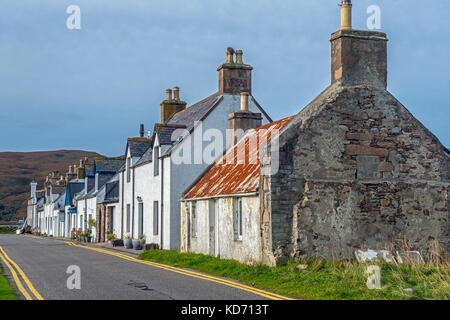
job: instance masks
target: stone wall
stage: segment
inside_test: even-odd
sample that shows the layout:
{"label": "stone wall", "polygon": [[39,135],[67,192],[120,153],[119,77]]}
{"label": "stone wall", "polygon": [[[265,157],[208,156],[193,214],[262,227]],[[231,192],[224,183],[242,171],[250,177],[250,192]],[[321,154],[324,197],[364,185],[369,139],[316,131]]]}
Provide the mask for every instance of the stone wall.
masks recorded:
{"label": "stone wall", "polygon": [[[430,240],[438,240],[442,247],[448,248],[450,160],[448,150],[403,106],[388,92],[381,87],[358,86],[348,87],[335,83],[298,114],[280,134],[280,167],[277,175],[261,178],[261,187],[263,250],[266,262],[273,264],[288,257],[319,256],[327,258],[339,258],[352,259],[356,248],[389,248],[406,237],[412,249],[428,252]],[[263,167],[270,165],[269,156],[262,154]]]}

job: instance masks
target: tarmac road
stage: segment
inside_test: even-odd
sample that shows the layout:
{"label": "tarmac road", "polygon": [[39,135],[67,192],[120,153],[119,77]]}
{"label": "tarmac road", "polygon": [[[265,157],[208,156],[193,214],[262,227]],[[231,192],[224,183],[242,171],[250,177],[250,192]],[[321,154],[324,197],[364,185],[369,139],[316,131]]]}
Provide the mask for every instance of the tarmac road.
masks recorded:
{"label": "tarmac road", "polygon": [[[243,300],[280,299],[282,296],[245,285],[233,280],[210,276],[194,271],[139,261],[134,257],[104,249],[100,252],[83,246],[78,246],[59,240],[48,238],[40,238],[21,235],[0,235],[0,261],[4,273],[10,275],[9,279],[21,298],[26,298],[14,278],[10,269],[5,262],[9,260],[8,264],[13,267],[16,263],[18,268],[14,268],[21,283],[31,298],[37,299],[30,286],[34,287],[36,292],[45,300],[75,299],[80,300],[172,300]],[[78,266],[80,271],[81,289],[69,289],[67,283],[72,273],[68,274],[67,270],[69,266]],[[29,281],[24,280],[19,268]]]}

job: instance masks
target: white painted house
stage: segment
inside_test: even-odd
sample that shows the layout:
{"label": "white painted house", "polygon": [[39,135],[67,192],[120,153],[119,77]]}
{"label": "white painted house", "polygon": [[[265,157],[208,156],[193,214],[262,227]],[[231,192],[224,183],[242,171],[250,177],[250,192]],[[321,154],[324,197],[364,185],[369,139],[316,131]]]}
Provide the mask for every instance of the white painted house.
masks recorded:
{"label": "white painted house", "polygon": [[[167,99],[161,103],[161,123],[155,125],[153,134],[150,139],[143,138],[143,129],[140,138],[129,139],[126,151],[126,165],[120,173],[120,200],[124,233],[128,233],[135,239],[145,233],[146,243],[157,243],[163,249],[180,249],[180,198],[182,193],[222,152],[227,143],[229,122],[237,119],[229,119],[229,115],[241,109],[241,93],[248,93],[243,95],[251,114],[258,114],[257,118],[251,120],[261,123],[271,122],[270,118],[251,95],[251,76],[252,66],[242,63],[242,51],[236,51],[236,63],[234,59],[234,50],[229,48],[227,52],[227,62],[219,67],[219,88],[218,92],[187,108],[185,102],[180,100],[178,87],[174,88],[174,98],[171,90],[167,90]],[[216,142],[215,147],[211,148],[212,142]]]}

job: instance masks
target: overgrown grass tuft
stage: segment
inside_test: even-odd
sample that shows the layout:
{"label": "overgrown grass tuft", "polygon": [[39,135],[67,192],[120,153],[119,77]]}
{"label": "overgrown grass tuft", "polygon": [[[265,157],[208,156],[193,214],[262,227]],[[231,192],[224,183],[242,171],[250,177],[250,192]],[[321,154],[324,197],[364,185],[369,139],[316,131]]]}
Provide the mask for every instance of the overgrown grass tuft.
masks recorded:
{"label": "overgrown grass tuft", "polygon": [[[448,261],[431,262],[424,265],[410,263],[400,264],[388,264],[384,262],[371,262],[370,265],[380,265],[382,272],[382,290],[369,290],[366,285],[367,277],[365,270],[369,264],[361,264],[357,262],[337,261],[330,261],[313,258],[297,261],[291,260],[284,264],[273,267],[263,265],[251,266],[242,264],[234,260],[219,259],[211,256],[173,251],[152,250],[142,253],[139,258],[174,266],[192,269],[218,276],[235,279],[248,284],[253,284],[258,288],[272,291],[289,296],[306,299],[360,300],[391,299],[450,299],[450,266]],[[299,264],[306,264],[307,268],[301,272],[296,269]],[[412,288],[415,292],[406,291],[407,288]]]}

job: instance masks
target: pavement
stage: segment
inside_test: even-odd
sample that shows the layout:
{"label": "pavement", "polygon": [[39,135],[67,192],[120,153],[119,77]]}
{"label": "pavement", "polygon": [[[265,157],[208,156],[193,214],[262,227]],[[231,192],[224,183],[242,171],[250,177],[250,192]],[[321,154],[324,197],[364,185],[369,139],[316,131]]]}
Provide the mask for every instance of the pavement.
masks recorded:
{"label": "pavement", "polygon": [[[86,246],[71,242],[48,238],[34,237],[23,235],[0,235],[0,262],[11,283],[22,299],[29,297],[36,300],[40,296],[45,300],[202,300],[248,300],[281,299],[285,297],[240,283],[234,280],[212,276],[192,270],[177,268],[157,263],[137,259],[136,254],[103,248],[96,245]],[[78,267],[80,271],[80,289],[69,289],[74,282],[73,270]],[[20,286],[27,292],[21,291]]]}

